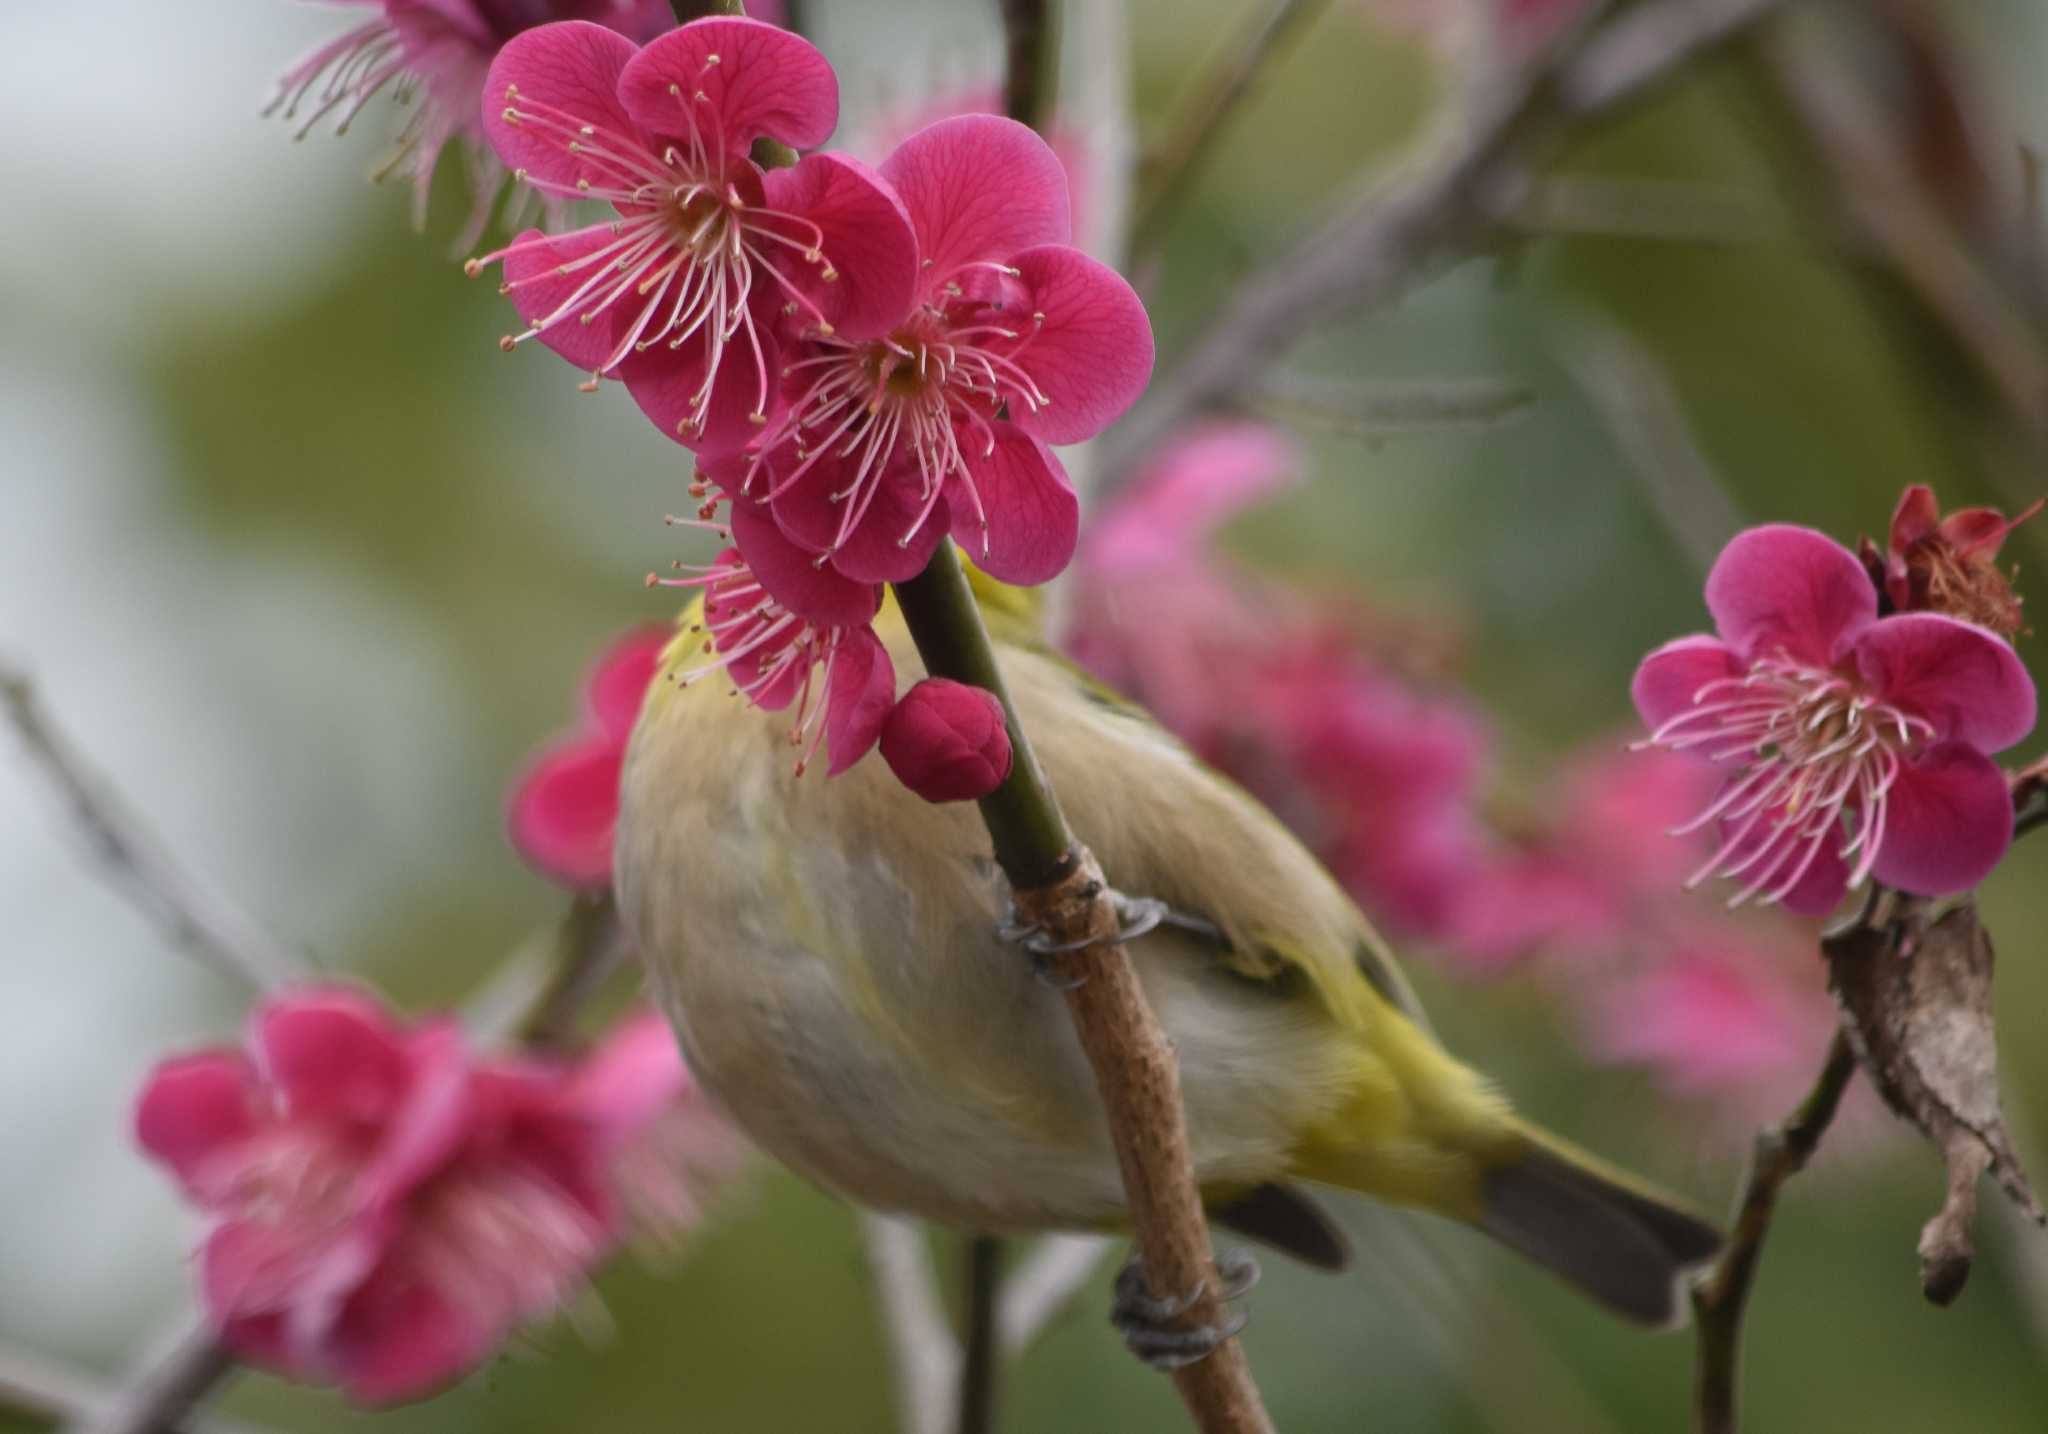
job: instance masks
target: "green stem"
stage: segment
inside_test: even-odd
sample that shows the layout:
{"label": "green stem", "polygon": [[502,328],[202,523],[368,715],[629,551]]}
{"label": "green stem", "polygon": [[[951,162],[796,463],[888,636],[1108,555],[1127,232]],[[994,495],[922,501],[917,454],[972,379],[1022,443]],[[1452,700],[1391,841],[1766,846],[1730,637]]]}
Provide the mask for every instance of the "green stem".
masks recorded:
{"label": "green stem", "polygon": [[965,1251],[966,1336],[960,1377],[957,1434],[992,1434],[995,1423],[998,1337],[996,1304],[1000,1286],[1002,1242],[991,1235],[968,1238]]}
{"label": "green stem", "polygon": [[1004,706],[1013,755],[1011,773],[999,787],[978,803],[993,843],[995,859],[1014,888],[1033,889],[1054,885],[1073,869],[1072,838],[995,662],[992,646],[954,544],[943,541],[922,574],[894,586],[911,635],[929,674],[979,687],[994,694]]}

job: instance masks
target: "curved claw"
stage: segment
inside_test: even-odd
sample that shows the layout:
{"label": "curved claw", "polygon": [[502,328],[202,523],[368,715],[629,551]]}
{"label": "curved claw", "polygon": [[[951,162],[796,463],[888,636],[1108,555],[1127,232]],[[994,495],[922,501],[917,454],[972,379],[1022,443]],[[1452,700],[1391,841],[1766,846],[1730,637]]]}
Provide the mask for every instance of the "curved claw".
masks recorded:
{"label": "curved claw", "polygon": [[[1218,1323],[1185,1329],[1171,1324],[1201,1299],[1201,1287],[1181,1295],[1161,1298],[1149,1294],[1140,1258],[1134,1254],[1116,1277],[1110,1322],[1118,1329],[1131,1353],[1150,1367],[1168,1372],[1199,1361],[1245,1329],[1249,1316],[1239,1312]],[[1235,1299],[1250,1291],[1261,1274],[1255,1260],[1242,1249],[1220,1252],[1216,1260],[1222,1299]]]}

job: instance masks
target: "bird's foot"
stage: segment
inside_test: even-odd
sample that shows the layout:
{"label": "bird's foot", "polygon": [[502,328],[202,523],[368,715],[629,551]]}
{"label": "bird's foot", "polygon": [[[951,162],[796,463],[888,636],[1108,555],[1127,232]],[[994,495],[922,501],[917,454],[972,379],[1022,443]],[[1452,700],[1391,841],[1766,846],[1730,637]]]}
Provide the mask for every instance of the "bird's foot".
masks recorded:
{"label": "bird's foot", "polygon": [[1014,906],[996,929],[999,939],[1021,946],[1032,959],[1035,974],[1043,983],[1063,991],[1085,984],[1086,977],[1068,977],[1059,972],[1054,958],[1112,940],[1120,943],[1137,939],[1164,924],[1180,921],[1165,902],[1152,898],[1132,898],[1113,891],[1109,894],[1118,917],[1119,929],[1109,938],[1084,937],[1070,942],[1056,942],[1041,926],[1021,920]]}
{"label": "bird's foot", "polygon": [[[1135,1253],[1121,1270],[1115,1283],[1111,1319],[1133,1355],[1148,1366],[1168,1372],[1197,1362],[1243,1330],[1249,1317],[1240,1312],[1216,1323],[1186,1329],[1174,1323],[1201,1299],[1201,1288],[1170,1298],[1156,1298],[1148,1292],[1141,1259]],[[1220,1251],[1216,1260],[1222,1300],[1234,1300],[1249,1292],[1261,1274],[1257,1263],[1245,1250]]]}

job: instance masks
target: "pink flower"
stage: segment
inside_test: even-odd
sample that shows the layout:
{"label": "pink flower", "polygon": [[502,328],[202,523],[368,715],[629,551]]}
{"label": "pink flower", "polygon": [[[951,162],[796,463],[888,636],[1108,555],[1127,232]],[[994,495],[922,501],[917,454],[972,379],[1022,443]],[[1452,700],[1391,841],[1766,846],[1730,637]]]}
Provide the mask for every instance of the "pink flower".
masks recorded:
{"label": "pink flower", "polygon": [[[766,558],[750,564],[741,545],[724,549],[704,570],[686,578],[649,579],[661,585],[702,587],[704,650],[710,660],[677,676],[686,685],[722,672],[751,704],[772,712],[795,708],[789,743],[801,749],[795,768],[801,776],[823,742],[828,752],[828,777],[846,770],[876,744],[895,699],[894,665],[870,624],[880,605],[880,589],[830,573],[810,573],[810,559],[777,535],[771,520],[750,504],[740,504],[732,513],[728,536]],[[802,599],[794,609],[775,595],[786,586]],[[713,499],[701,511],[710,515],[719,499]],[[799,571],[811,581],[786,581]]]}
{"label": "pink flower", "polygon": [[277,997],[255,1012],[244,1052],[219,1048],[167,1060],[150,1077],[137,1104],[136,1129],[142,1148],[169,1168],[212,1223],[200,1261],[203,1300],[236,1355],[293,1377],[339,1383],[360,1403],[383,1404],[424,1396],[480,1363],[515,1324],[558,1308],[621,1233],[606,1157],[651,1117],[615,1080],[578,1090],[551,1064],[474,1058],[450,1020],[403,1026],[367,995],[315,988]]}
{"label": "pink flower", "polygon": [[1771,524],[1732,539],[1709,575],[1705,596],[1719,635],[1681,638],[1650,654],[1637,670],[1631,692],[1656,744],[1736,769],[1719,794],[1685,829],[1719,823],[1723,839],[1691,881],[1716,873],[1744,883],[1731,905],[1755,897],[1807,914],[1822,914],[1869,875],[1915,895],[1936,895],[1968,889],[1995,867],[2011,839],[2012,813],[2006,780],[1989,756],[2024,738],[2035,721],[2034,683],[2007,644],[1983,628],[1930,612],[1878,618],[1877,594],[1855,556],[1816,531]]}
{"label": "pink flower", "polygon": [[946,679],[926,678],[914,685],[889,713],[880,736],[881,754],[900,782],[925,800],[933,803],[977,799],[995,790],[1009,776],[1013,755],[1001,703],[986,690]]}
{"label": "pink flower", "polygon": [[1941,517],[1932,489],[1922,484],[1906,488],[1891,521],[1887,551],[1880,556],[1866,538],[1863,544],[1862,559],[1895,611],[1938,611],[1976,623],[2010,639],[2023,625],[2021,601],[2008,578],[1996,565],[1997,554],[2012,529],[2040,513],[2048,500],[2038,500],[2010,521],[1998,510],[1984,507],[1961,509]]}
{"label": "pink flower", "polygon": [[801,315],[816,331],[864,340],[885,331],[909,303],[917,264],[908,219],[892,191],[859,162],[836,154],[809,155],[793,169],[764,172],[747,156],[752,140],[765,135],[801,149],[821,143],[837,123],[837,80],[822,54],[795,34],[746,18],[708,18],[675,29],[642,49],[615,32],[581,22],[541,26],[513,39],[490,67],[484,123],[500,158],[545,195],[610,201],[618,217],[565,235],[524,234],[511,246],[468,266],[504,261],[507,290],[529,327],[505,347],[535,337],[593,376],[617,377],[660,429],[706,455],[737,451],[770,421],[784,312]]}
{"label": "pink flower", "polygon": [[645,692],[657,673],[660,655],[672,635],[664,628],[638,628],[617,638],[598,663],[585,688],[585,713],[578,728],[537,755],[517,784],[507,809],[507,830],[514,847],[527,862],[543,874],[570,887],[602,891],[610,885],[613,835],[618,809],[618,787],[625,749]]}
{"label": "pink flower", "polygon": [[353,0],[378,14],[305,56],[283,76],[267,112],[295,119],[302,104],[312,107],[299,136],[338,110],[341,133],[379,92],[392,86],[403,100],[419,90],[424,96],[405,124],[378,178],[404,165],[413,179],[415,224],[422,223],[440,154],[456,138],[468,141],[473,207],[457,249],[474,245],[504,184],[506,172],[483,143],[481,104],[487,71],[499,50],[519,32],[542,22],[573,19],[592,20],[640,40],[672,27],[674,14],[665,0],[532,0],[511,6],[495,0]]}
{"label": "pink flower", "polygon": [[995,116],[968,115],[933,124],[903,143],[881,167],[911,217],[919,270],[915,291],[885,321],[864,332],[806,330],[783,367],[785,409],[755,449],[736,492],[765,501],[784,535],[840,574],[864,582],[894,581],[917,574],[947,531],[956,534],[980,568],[1004,582],[1041,583],[1063,569],[1076,547],[1079,502],[1048,445],[1090,438],[1114,421],[1142,391],[1153,365],[1152,337],[1143,305],[1115,272],[1071,247],[1066,182],[1054,153],[1026,127]]}

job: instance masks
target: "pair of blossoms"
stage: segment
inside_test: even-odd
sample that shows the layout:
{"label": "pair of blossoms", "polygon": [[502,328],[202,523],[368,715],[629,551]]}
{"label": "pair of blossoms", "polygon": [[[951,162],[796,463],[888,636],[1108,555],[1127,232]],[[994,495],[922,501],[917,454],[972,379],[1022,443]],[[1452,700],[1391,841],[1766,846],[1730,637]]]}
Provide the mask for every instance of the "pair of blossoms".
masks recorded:
{"label": "pair of blossoms", "polygon": [[598,380],[619,379],[645,415],[697,457],[698,522],[731,542],[706,570],[666,582],[702,587],[712,664],[759,707],[795,711],[792,739],[808,762],[822,743],[835,774],[877,745],[906,784],[934,801],[984,795],[1007,775],[1011,755],[999,708],[988,694],[947,682],[922,682],[899,704],[891,661],[872,628],[886,585],[916,576],[950,534],[990,577],[1020,586],[1045,582],[1066,567],[1078,541],[1079,499],[1050,446],[1092,438],[1129,408],[1150,376],[1154,346],[1144,306],[1121,276],[1073,247],[1065,176],[1055,153],[1027,127],[993,115],[958,115],[912,134],[876,170],[840,152],[808,153],[791,168],[763,169],[750,156],[760,138],[804,150],[822,143],[837,125],[837,80],[824,56],[799,36],[753,20],[720,17],[686,24],[641,47],[611,28],[568,20],[517,34],[492,61],[484,94],[484,133],[504,163],[546,197],[607,201],[614,217],[562,235],[530,231],[468,268],[502,263],[504,288],[528,326],[504,346],[537,340]]}

